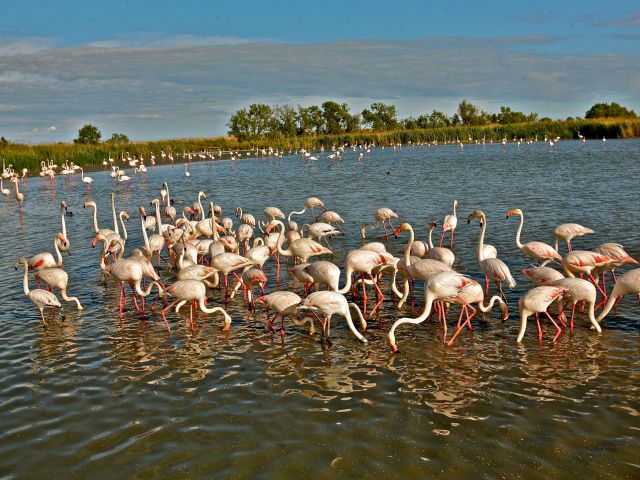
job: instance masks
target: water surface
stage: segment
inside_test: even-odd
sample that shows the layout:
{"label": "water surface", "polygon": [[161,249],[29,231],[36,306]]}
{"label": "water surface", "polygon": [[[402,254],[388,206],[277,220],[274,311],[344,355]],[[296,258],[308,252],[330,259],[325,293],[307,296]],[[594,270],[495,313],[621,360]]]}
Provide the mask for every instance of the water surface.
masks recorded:
{"label": "water surface", "polygon": [[[299,157],[194,163],[188,180],[181,165],[156,167],[127,185],[114,183],[106,172],[92,172],[93,190],[88,194],[79,177],[58,178],[54,184],[32,177],[24,188],[27,200],[23,211],[17,211],[10,198],[0,203],[0,299],[3,309],[0,325],[0,418],[0,476],[7,478],[79,477],[104,478],[182,478],[189,477],[259,478],[355,476],[469,478],[639,478],[638,444],[640,429],[640,367],[638,350],[640,309],[635,298],[625,298],[609,318],[601,335],[591,332],[581,316],[573,333],[564,333],[551,345],[552,330],[545,324],[545,340],[540,346],[532,324],[521,346],[516,344],[518,297],[531,286],[519,271],[529,264],[513,243],[518,220],[504,220],[508,208],[523,208],[526,218],[523,240],[551,241],[551,231],[558,223],[575,222],[594,228],[598,234],[575,239],[575,248],[588,249],[606,241],[620,241],[637,259],[640,248],[637,182],[640,172],[640,141],[627,141],[518,145],[411,147],[376,149],[362,161],[349,150],[342,160],[304,160]],[[434,321],[398,330],[399,355],[392,355],[385,337],[391,322],[400,316],[387,301],[365,334],[370,343],[360,345],[340,319],[333,319],[333,346],[325,348],[301,328],[288,327],[284,343],[264,328],[264,311],[249,315],[240,297],[229,304],[233,332],[225,336],[219,317],[200,317],[195,335],[188,329],[188,315],[171,314],[172,334],[168,337],[159,315],[142,322],[132,311],[125,314],[124,328],[118,325],[117,286],[103,279],[91,241],[91,211],[81,209],[84,200],[97,200],[100,226],[110,226],[109,194],[116,189],[118,207],[130,211],[128,250],[141,243],[137,207],[158,196],[161,182],[167,180],[173,197],[193,202],[201,189],[230,216],[237,205],[261,219],[263,207],[274,205],[286,212],[301,208],[307,196],[316,195],[345,218],[347,236],[334,240],[335,262],[341,266],[346,252],[360,244],[358,230],[380,206],[390,207],[415,226],[417,238],[426,239],[426,224],[433,219],[440,223],[456,198],[460,205],[456,241],[457,269],[480,279],[475,253],[479,228],[464,221],[472,210],[482,208],[488,217],[487,241],[495,245],[519,283],[507,296],[512,316],[505,324],[495,317],[476,323],[473,332],[464,331],[451,349],[442,346],[442,332]],[[37,311],[22,293],[21,275],[12,268],[16,258],[52,249],[52,237],[59,229],[59,201],[65,199],[75,215],[67,219],[73,254],[63,260],[70,277],[69,293],[78,295],[87,309],[80,313],[65,303],[64,320],[42,329]],[[267,263],[268,292],[277,288],[273,263]],[[404,237],[388,241],[388,249],[396,253],[407,241]],[[278,287],[299,289],[284,272]],[[222,297],[217,290],[209,295],[217,305]],[[161,272],[170,284],[171,273]]]}

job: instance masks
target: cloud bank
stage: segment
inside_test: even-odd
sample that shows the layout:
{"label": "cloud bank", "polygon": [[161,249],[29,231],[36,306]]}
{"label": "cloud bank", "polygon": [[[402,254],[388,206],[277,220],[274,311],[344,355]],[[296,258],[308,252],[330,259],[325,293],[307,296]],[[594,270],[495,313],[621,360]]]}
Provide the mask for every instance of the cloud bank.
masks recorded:
{"label": "cloud bank", "polygon": [[626,99],[638,100],[640,53],[624,53],[608,55],[565,55],[536,52],[535,45],[555,40],[545,37],[479,39],[442,37],[403,41],[350,41],[305,45],[262,42],[253,44],[241,39],[209,37],[196,40],[182,36],[145,43],[135,39],[130,43],[118,40],[73,48],[52,48],[53,42],[45,39],[4,41],[0,53],[0,133],[8,138],[35,141],[73,139],[81,125],[94,122],[107,137],[114,132],[126,133],[132,140],[224,134],[229,116],[236,110],[254,102],[306,104],[332,99],[348,102],[358,109],[377,99],[396,103],[404,116],[437,108],[452,113],[459,99],[468,98],[489,109],[505,104],[527,111],[535,110],[544,115],[579,115],[595,101]]}

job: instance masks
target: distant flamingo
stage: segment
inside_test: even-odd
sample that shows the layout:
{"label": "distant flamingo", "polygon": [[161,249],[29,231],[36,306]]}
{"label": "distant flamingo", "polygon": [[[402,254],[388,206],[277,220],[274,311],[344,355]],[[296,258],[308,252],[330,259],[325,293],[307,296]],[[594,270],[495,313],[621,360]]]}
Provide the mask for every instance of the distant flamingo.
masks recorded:
{"label": "distant flamingo", "polygon": [[558,325],[547,310],[552,303],[566,291],[565,287],[549,286],[540,286],[532,289],[519,299],[520,321],[520,329],[516,340],[519,344],[524,336],[526,329],[528,317],[534,313],[538,328],[538,337],[541,342],[542,338],[542,330],[540,326],[538,315],[540,313],[544,313],[556,328],[557,332],[552,341],[555,342],[562,331]]}
{"label": "distant flamingo", "polygon": [[558,244],[560,240],[566,241],[569,252],[572,252],[571,240],[578,236],[595,233],[594,230],[575,223],[560,224],[554,229],[553,233],[554,247],[557,252],[558,250]]}
{"label": "distant flamingo", "polygon": [[273,220],[267,228],[267,233],[270,233],[271,228],[278,226],[280,227],[280,235],[278,240],[277,249],[280,255],[298,257],[302,263],[307,262],[308,258],[312,256],[327,254],[332,254],[332,251],[317,242],[307,238],[301,238],[289,243],[288,247],[285,251],[281,245],[284,234],[284,224],[278,220]]}
{"label": "distant flamingo", "polygon": [[453,206],[453,210],[452,214],[445,216],[443,221],[441,238],[440,242],[440,246],[442,246],[442,240],[443,242],[445,232],[450,231],[450,248],[453,249],[454,239],[454,233],[457,226],[457,220],[456,209],[458,205],[457,200],[454,200]]}
{"label": "distant flamingo", "polygon": [[0,189],[2,193],[5,197],[8,197],[10,193],[10,189],[4,187],[2,183],[2,179],[0,176]]}
{"label": "distant flamingo", "polygon": [[80,169],[82,177],[82,182],[83,182],[87,185],[87,189],[88,191],[91,190],[92,182],[93,182],[93,178],[88,176],[86,176],[85,177],[83,168],[81,167]]}
{"label": "distant flamingo", "polygon": [[535,259],[540,262],[548,260],[551,261],[560,261],[563,259],[554,248],[547,244],[537,241],[532,241],[525,244],[521,243],[520,238],[524,223],[524,213],[519,209],[512,209],[507,212],[507,218],[517,215],[520,216],[520,222],[516,234],[516,239],[515,237],[516,244],[522,253],[527,256]]}
{"label": "distant flamingo", "polygon": [[24,201],[25,197],[24,194],[19,191],[19,184],[18,186],[19,180],[14,178],[13,183],[14,181],[15,191],[15,198],[18,205],[20,207]]}
{"label": "distant flamingo", "polygon": [[314,210],[316,208],[322,208],[324,212],[327,210],[323,202],[319,198],[315,197],[308,197],[305,202],[305,207],[300,211],[293,211],[288,215],[287,220],[291,220],[292,215],[301,215],[305,213],[307,209],[311,209],[312,215],[312,221],[315,222],[316,218]]}
{"label": "distant flamingo", "polygon": [[389,208],[383,207],[376,210],[375,215],[375,224],[372,225],[368,224],[364,224],[361,228],[361,235],[364,240],[366,237],[366,228],[371,226],[375,228],[382,224],[385,232],[385,238],[388,240],[389,235],[387,230],[386,223],[388,223],[392,232],[396,229],[391,222],[391,219],[398,218],[398,214]]}
{"label": "distant flamingo", "polygon": [[40,289],[30,290],[28,282],[28,263],[26,258],[20,258],[15,265],[16,271],[21,264],[25,266],[23,281],[23,286],[24,292],[35,306],[39,309],[43,325],[46,327],[46,322],[44,316],[44,307],[61,308],[61,304],[53,293]]}

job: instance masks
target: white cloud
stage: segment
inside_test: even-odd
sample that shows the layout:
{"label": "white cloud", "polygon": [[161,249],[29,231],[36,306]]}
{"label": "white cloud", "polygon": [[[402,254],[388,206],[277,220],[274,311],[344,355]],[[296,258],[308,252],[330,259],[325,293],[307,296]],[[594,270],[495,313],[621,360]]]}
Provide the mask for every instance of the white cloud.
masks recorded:
{"label": "white cloud", "polygon": [[[537,52],[535,46],[554,40],[548,37],[528,37],[483,39],[461,38],[432,38],[404,41],[350,41],[308,45],[265,43],[215,43],[212,36],[197,41],[186,36],[177,42],[175,38],[162,46],[150,47],[94,46],[41,50],[17,56],[0,56],[0,128],[6,136],[46,128],[54,117],[56,128],[47,133],[62,140],[71,140],[84,123],[95,123],[107,137],[109,132],[124,132],[131,138],[168,138],[224,134],[230,113],[253,102],[305,104],[320,103],[328,98],[348,102],[355,111],[375,100],[397,103],[401,115],[429,112],[435,108],[452,114],[459,100],[467,97],[487,110],[502,105],[552,116],[582,115],[585,104],[606,96],[616,101],[636,97],[640,54],[623,53],[614,55],[562,55]],[[3,108],[3,105],[20,105],[19,109]]]}

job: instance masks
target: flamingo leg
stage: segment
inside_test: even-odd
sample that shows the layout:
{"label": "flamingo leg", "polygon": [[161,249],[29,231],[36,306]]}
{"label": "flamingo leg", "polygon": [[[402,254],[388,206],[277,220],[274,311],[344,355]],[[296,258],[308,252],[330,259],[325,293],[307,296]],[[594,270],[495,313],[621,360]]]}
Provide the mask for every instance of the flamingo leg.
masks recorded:
{"label": "flamingo leg", "polygon": [[606,292],[602,290],[602,289],[591,273],[588,274],[589,278],[594,285],[598,289],[605,299],[607,298],[607,296]]}
{"label": "flamingo leg", "polygon": [[450,235],[450,246],[451,250],[453,250],[454,242],[454,231],[452,228]]}
{"label": "flamingo leg", "polygon": [[571,332],[573,330],[574,322],[574,316],[577,303],[572,306],[572,311],[570,319],[570,328]]}
{"label": "flamingo leg", "polygon": [[180,300],[175,300],[167,305],[163,310],[161,310],[160,314],[164,321],[167,327],[168,332],[170,332],[170,327],[168,321],[166,317],[166,311],[168,310],[176,304]]}
{"label": "flamingo leg", "polygon": [[364,273],[361,273],[360,276],[362,284],[363,298],[363,315],[366,320],[367,317],[366,311],[367,307],[367,302],[366,287],[365,282]]}
{"label": "flamingo leg", "polygon": [[190,324],[192,333],[194,333],[195,329],[194,330],[193,313],[193,300],[190,304]]}
{"label": "flamingo leg", "polygon": [[545,311],[546,316],[547,316],[552,323],[556,328],[557,330],[557,332],[552,341],[554,344],[555,342],[562,331],[560,327],[558,325],[554,320],[552,316],[550,315],[548,311]]}
{"label": "flamingo leg", "polygon": [[535,317],[537,325],[538,333],[538,337],[540,342],[542,339],[542,332],[541,325],[540,325],[538,313],[535,313]]}

